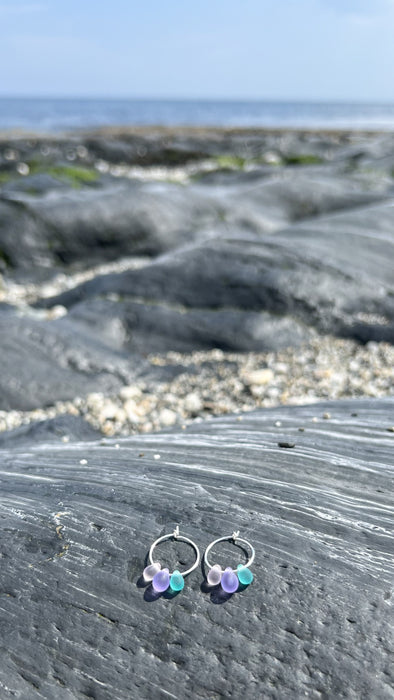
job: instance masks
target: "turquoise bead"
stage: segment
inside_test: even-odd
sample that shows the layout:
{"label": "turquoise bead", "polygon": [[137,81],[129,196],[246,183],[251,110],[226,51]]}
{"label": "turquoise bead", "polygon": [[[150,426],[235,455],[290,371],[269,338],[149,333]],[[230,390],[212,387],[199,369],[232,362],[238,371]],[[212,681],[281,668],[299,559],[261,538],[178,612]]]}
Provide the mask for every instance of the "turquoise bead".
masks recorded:
{"label": "turquoise bead", "polygon": [[245,585],[249,585],[253,580],[253,575],[249,568],[241,564],[240,563],[237,567],[237,572],[238,578],[241,584]]}
{"label": "turquoise bead", "polygon": [[181,591],[184,587],[184,579],[181,573],[177,570],[175,570],[171,576],[170,579],[170,588],[174,591]]}

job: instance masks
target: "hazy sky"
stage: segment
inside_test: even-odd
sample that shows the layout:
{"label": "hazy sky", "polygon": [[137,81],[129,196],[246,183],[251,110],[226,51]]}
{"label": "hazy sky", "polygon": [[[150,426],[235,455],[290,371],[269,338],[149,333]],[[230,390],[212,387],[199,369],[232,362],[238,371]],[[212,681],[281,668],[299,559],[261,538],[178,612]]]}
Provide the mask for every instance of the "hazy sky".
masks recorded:
{"label": "hazy sky", "polygon": [[248,98],[299,99],[341,99],[394,101],[394,0],[193,0],[57,0],[0,0],[0,95]]}

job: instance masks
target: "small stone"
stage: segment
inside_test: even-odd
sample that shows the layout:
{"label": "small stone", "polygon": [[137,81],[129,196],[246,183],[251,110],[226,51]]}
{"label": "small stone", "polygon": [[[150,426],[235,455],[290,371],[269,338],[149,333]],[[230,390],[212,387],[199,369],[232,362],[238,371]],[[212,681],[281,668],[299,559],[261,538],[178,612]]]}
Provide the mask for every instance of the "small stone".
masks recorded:
{"label": "small stone", "polygon": [[79,463],[82,465],[86,465],[87,464],[87,460],[85,459],[81,459]]}
{"label": "small stone", "polygon": [[253,580],[253,575],[249,568],[244,565],[240,564],[237,567],[237,575],[239,580],[241,584],[245,585],[249,585]]}
{"label": "small stone", "polygon": [[96,415],[97,415],[102,405],[104,399],[103,394],[96,392],[97,393],[92,393],[87,396],[86,401],[87,407]]}
{"label": "small stone", "polygon": [[46,316],[48,320],[55,320],[64,316],[67,315],[67,308],[62,305],[56,305],[51,308],[47,310]]}
{"label": "small stone", "polygon": [[69,405],[67,409],[67,413],[71,415],[77,416],[79,415],[79,411],[77,407],[73,405]]}
{"label": "small stone", "polygon": [[259,386],[269,384],[274,378],[274,374],[271,369],[265,368],[267,369],[256,370],[249,373],[245,375],[245,382],[250,385],[255,385]]}
{"label": "small stone", "polygon": [[278,441],[278,446],[282,448],[293,448],[295,447],[295,443],[291,442],[283,441],[279,442]]}
{"label": "small stone", "polygon": [[237,576],[229,566],[224,571],[221,578],[221,586],[223,590],[227,593],[234,593],[238,588],[239,581]]}
{"label": "small stone", "polygon": [[220,583],[222,575],[222,570],[220,566],[220,565],[215,564],[209,571],[207,577],[208,584],[212,586],[218,585]]}
{"label": "small stone", "polygon": [[133,399],[128,399],[124,404],[124,411],[129,422],[135,424],[139,424],[141,421],[141,417],[137,411],[137,405]]}
{"label": "small stone", "polygon": [[263,156],[262,158],[264,163],[271,165],[277,165],[281,164],[282,160],[280,155],[277,153],[273,151],[266,151]]}
{"label": "small stone", "polygon": [[161,566],[160,563],[156,562],[150,565],[149,565],[144,569],[143,573],[143,577],[145,581],[152,581],[155,575],[161,570]]}
{"label": "small stone", "polygon": [[124,401],[140,398],[142,394],[141,390],[137,387],[132,385],[128,386],[123,386],[119,393],[120,398]]}
{"label": "small stone", "polygon": [[109,420],[107,420],[101,427],[101,432],[105,435],[110,437],[114,435],[115,431],[114,424]]}
{"label": "small stone", "polygon": [[262,385],[256,385],[254,384],[249,386],[249,390],[252,396],[256,399],[261,399],[264,395],[266,390],[264,386]]}
{"label": "small stone", "polygon": [[170,588],[174,591],[179,591],[183,589],[184,587],[184,579],[181,573],[177,570],[175,570],[171,576],[170,579]]}
{"label": "small stone", "polygon": [[274,425],[277,427],[280,427],[282,424],[283,423],[279,420],[277,420]]}
{"label": "small stone", "polygon": [[193,415],[197,415],[203,408],[203,403],[198,393],[192,392],[186,397],[185,402],[185,410]]}
{"label": "small stone", "polygon": [[109,419],[110,420],[115,418],[119,407],[113,401],[109,399],[104,399],[103,405],[99,414],[99,418],[102,423]]}
{"label": "small stone", "polygon": [[9,161],[13,161],[17,159],[19,156],[19,152],[13,149],[9,148],[4,151],[4,156],[5,160]]}
{"label": "small stone", "polygon": [[28,164],[23,162],[21,162],[17,164],[16,169],[19,175],[26,176],[29,174],[30,170],[30,168]]}
{"label": "small stone", "polygon": [[177,414],[173,411],[169,409],[165,408],[163,409],[162,409],[159,415],[159,420],[162,425],[167,427],[172,426],[176,423],[177,418]]}
{"label": "small stone", "polygon": [[88,151],[86,147],[82,145],[78,145],[76,149],[76,152],[79,158],[86,158],[88,154]]}
{"label": "small stone", "polygon": [[169,588],[170,580],[169,569],[165,567],[165,569],[158,571],[154,576],[152,580],[152,585],[155,591],[160,593],[165,591]]}
{"label": "small stone", "polygon": [[299,427],[298,430],[300,432],[304,432],[305,430],[305,428],[303,427]]}
{"label": "small stone", "polygon": [[160,460],[161,457],[160,454],[154,454],[154,459],[156,460]]}
{"label": "small stone", "polygon": [[329,412],[325,412],[324,414],[323,412],[323,419],[327,419],[326,420],[331,418],[331,414]]}
{"label": "small stone", "polygon": [[394,433],[394,426],[391,426],[386,429],[389,433],[390,432]]}

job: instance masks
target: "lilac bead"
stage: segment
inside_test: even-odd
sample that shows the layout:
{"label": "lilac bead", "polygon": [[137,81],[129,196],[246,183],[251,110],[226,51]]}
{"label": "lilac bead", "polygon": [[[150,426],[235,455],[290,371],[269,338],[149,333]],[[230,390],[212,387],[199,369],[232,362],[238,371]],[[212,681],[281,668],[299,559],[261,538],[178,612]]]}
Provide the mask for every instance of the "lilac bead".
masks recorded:
{"label": "lilac bead", "polygon": [[158,571],[154,576],[152,581],[152,585],[155,591],[160,593],[166,591],[169,586],[170,582],[169,569],[165,567],[165,569]]}
{"label": "lilac bead", "polygon": [[222,570],[220,566],[220,565],[215,564],[209,571],[207,577],[208,584],[212,586],[218,585],[220,583],[222,575]]}
{"label": "lilac bead", "polygon": [[239,581],[237,576],[230,567],[227,567],[223,573],[221,579],[221,586],[226,593],[234,593],[238,588]]}
{"label": "lilac bead", "polygon": [[160,571],[161,567],[160,563],[156,562],[146,567],[143,572],[143,576],[145,581],[152,581],[156,573]]}

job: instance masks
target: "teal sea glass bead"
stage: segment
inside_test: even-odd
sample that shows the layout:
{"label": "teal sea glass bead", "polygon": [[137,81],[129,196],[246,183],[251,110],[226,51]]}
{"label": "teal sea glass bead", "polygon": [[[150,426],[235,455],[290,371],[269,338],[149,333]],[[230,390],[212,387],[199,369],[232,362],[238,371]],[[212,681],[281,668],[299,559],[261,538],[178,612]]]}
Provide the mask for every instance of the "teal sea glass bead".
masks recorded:
{"label": "teal sea glass bead", "polygon": [[241,564],[240,563],[237,567],[237,572],[238,578],[241,584],[245,585],[249,585],[253,580],[253,575],[249,568]]}
{"label": "teal sea glass bead", "polygon": [[175,570],[171,576],[170,579],[170,586],[171,590],[176,591],[181,591],[184,587],[184,579],[181,573],[177,570]]}

